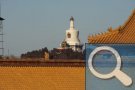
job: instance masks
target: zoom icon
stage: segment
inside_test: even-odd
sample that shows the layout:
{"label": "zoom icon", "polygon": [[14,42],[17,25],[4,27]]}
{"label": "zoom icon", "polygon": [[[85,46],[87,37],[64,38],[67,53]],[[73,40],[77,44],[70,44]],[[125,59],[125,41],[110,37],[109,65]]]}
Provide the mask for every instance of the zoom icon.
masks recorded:
{"label": "zoom icon", "polygon": [[[89,69],[94,76],[101,79],[109,79],[115,77],[124,85],[126,86],[130,86],[132,83],[132,78],[125,73],[121,70],[121,65],[122,61],[120,56],[118,52],[113,48],[108,46],[99,46],[101,47],[96,47],[90,54],[88,60],[88,65]],[[94,60],[95,57],[96,59],[96,54],[102,52],[104,51],[105,52],[109,52],[113,55],[111,56],[114,56],[116,60],[116,65],[112,72],[106,74],[102,73],[100,73],[95,69],[93,64]]]}
{"label": "zoom icon", "polygon": [[134,85],[135,77],[135,44],[105,44],[100,43],[96,44],[90,43],[86,43],[85,46],[85,61],[86,59],[85,74],[86,78],[85,80],[86,90],[135,90],[135,83]]}

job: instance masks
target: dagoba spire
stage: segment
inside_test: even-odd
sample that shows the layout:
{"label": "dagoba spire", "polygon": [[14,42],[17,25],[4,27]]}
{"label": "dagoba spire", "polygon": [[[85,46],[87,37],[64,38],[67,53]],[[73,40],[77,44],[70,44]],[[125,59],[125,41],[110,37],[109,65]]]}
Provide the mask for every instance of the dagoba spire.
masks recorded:
{"label": "dagoba spire", "polygon": [[70,21],[70,28],[74,28],[74,20],[73,16],[71,16]]}

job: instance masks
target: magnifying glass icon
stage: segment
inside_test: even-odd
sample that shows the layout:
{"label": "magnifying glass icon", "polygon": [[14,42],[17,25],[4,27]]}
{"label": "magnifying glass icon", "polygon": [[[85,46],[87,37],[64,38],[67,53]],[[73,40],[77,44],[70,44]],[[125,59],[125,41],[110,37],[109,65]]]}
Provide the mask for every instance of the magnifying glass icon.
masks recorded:
{"label": "magnifying glass icon", "polygon": [[[107,46],[102,46],[95,48],[91,53],[88,60],[88,64],[89,68],[93,75],[101,79],[109,79],[113,77],[116,77],[119,81],[120,79],[120,82],[124,84],[126,86],[130,86],[132,84],[132,80],[131,77],[130,77],[125,73],[120,70],[121,68],[121,58],[119,54],[114,48]],[[93,63],[93,59],[96,53],[100,51],[104,50],[112,52],[112,55],[113,53],[116,58],[117,62],[115,69],[111,72],[107,74],[102,74],[98,72],[93,68],[93,64],[91,63]]]}

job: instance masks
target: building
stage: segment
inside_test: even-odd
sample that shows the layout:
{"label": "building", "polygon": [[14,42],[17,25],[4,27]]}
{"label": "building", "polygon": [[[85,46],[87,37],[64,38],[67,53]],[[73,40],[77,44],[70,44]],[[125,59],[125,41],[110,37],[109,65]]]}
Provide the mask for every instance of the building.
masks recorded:
{"label": "building", "polygon": [[113,44],[113,43],[117,44],[121,43],[126,44],[126,43],[130,44],[128,43],[132,44],[134,43],[135,45],[135,9],[129,18],[123,25],[118,27],[115,29],[109,28],[107,32],[98,34],[99,35],[92,35],[88,36],[88,43],[94,43],[92,44],[97,43],[104,43],[102,44],[106,43]]}
{"label": "building", "polygon": [[83,45],[80,40],[79,37],[79,31],[75,29],[74,24],[74,19],[72,16],[70,19],[70,27],[67,31],[66,29],[66,36],[64,40],[60,45],[60,47],[65,49],[70,48],[74,51],[82,52],[82,49]]}
{"label": "building", "polygon": [[85,59],[83,57],[83,53],[82,49],[83,45],[80,40],[79,37],[79,31],[75,29],[74,24],[74,19],[72,16],[70,19],[70,27],[67,31],[66,29],[66,33],[65,38],[60,45],[60,48],[54,48],[54,49],[50,51],[50,59],[54,59],[57,60],[55,59],[70,60],[74,60],[72,59],[76,60],[75,59],[81,60]]}

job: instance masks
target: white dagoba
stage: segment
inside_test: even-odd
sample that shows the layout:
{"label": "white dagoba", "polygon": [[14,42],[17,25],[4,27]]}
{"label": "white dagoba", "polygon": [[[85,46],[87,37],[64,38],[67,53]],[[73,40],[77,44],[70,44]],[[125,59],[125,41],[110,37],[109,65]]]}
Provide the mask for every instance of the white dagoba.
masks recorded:
{"label": "white dagoba", "polygon": [[65,40],[70,47],[71,48],[75,51],[82,51],[82,49],[83,43],[82,45],[79,39],[79,31],[74,28],[74,19],[72,16],[70,19],[70,27],[67,31],[66,29],[66,36]]}

